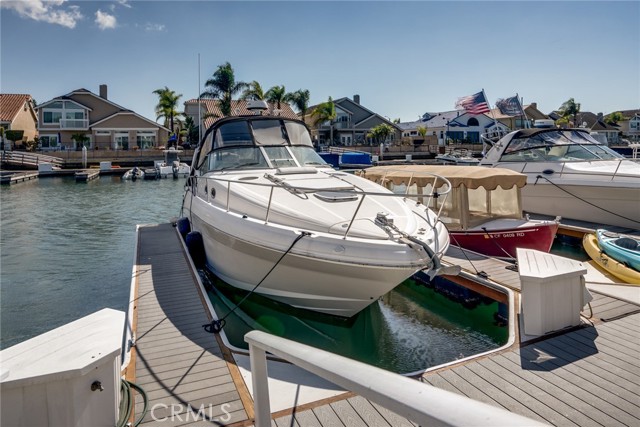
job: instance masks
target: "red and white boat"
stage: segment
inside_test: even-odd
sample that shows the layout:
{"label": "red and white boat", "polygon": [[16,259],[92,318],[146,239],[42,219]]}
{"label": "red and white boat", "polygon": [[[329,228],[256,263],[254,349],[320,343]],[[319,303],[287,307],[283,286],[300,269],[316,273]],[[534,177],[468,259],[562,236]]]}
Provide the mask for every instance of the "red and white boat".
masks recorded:
{"label": "red and white boat", "polygon": [[[433,193],[434,174],[444,177],[451,183],[451,193],[445,197],[425,197],[421,202],[440,214],[440,219],[446,224],[449,231],[451,245],[498,258],[516,258],[516,248],[534,249],[545,252],[550,250],[559,225],[559,216],[554,220],[532,220],[522,214],[522,200],[520,191],[526,184],[527,176],[512,170],[499,168],[419,165],[374,166],[358,173],[364,177],[383,185],[396,193],[403,192],[428,195]],[[447,188],[435,188],[435,193],[443,193]]]}

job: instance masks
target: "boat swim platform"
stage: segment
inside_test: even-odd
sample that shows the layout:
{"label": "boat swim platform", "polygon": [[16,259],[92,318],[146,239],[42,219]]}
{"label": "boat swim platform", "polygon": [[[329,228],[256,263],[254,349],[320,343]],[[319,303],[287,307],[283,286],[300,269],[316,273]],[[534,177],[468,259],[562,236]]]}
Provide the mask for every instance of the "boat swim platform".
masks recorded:
{"label": "boat swim platform", "polygon": [[[254,413],[251,386],[245,383],[246,369],[236,360],[249,359],[226,347],[220,336],[206,332],[201,326],[210,322],[212,315],[200,282],[176,228],[167,224],[138,226],[132,281],[132,323],[135,339],[130,362],[126,369],[126,378],[144,388],[149,399],[149,411],[140,426],[190,425],[195,426],[212,425],[253,426]],[[471,357],[427,370],[417,380],[556,426],[633,426],[640,424],[640,306],[611,297],[596,294],[583,326],[562,331],[524,345],[518,340],[511,346],[477,357]],[[412,422],[362,397],[336,388],[316,399],[300,399],[310,376],[298,375],[300,368],[277,361],[269,361],[272,426],[415,426]],[[286,381],[283,370],[294,372],[287,377],[293,393],[289,407],[277,407],[279,390],[275,380]],[[142,396],[136,395],[135,414],[142,411]]]}

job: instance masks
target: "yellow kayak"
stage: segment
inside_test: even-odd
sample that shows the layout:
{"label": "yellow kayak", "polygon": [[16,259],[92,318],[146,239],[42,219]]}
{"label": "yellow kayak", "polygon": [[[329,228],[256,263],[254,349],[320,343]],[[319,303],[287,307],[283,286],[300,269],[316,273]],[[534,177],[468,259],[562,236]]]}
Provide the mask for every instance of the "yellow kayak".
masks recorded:
{"label": "yellow kayak", "polygon": [[588,255],[601,267],[619,279],[627,283],[640,286],[640,273],[622,263],[617,261],[601,251],[595,234],[585,234],[583,238],[583,246]]}

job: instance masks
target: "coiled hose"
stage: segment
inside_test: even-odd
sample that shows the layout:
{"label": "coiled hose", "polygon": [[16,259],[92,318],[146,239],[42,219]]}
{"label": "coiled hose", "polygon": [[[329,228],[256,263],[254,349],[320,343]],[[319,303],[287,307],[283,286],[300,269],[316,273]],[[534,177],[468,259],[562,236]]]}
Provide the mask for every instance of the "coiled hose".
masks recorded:
{"label": "coiled hose", "polygon": [[137,420],[132,425],[136,427],[143,421],[148,409],[148,396],[142,387],[132,382],[122,379],[121,382],[121,397],[117,427],[125,427],[131,425],[128,422],[135,404],[134,394],[132,393],[132,389],[135,389],[143,398],[143,408]]}

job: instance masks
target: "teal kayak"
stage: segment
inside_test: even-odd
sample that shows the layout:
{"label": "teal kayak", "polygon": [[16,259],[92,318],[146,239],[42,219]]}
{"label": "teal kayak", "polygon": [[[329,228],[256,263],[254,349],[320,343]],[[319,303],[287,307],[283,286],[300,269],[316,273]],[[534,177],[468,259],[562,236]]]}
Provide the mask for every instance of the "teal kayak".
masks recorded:
{"label": "teal kayak", "polygon": [[599,245],[602,251],[617,261],[622,263],[640,272],[640,237],[627,235],[623,235],[600,229],[596,232]]}

